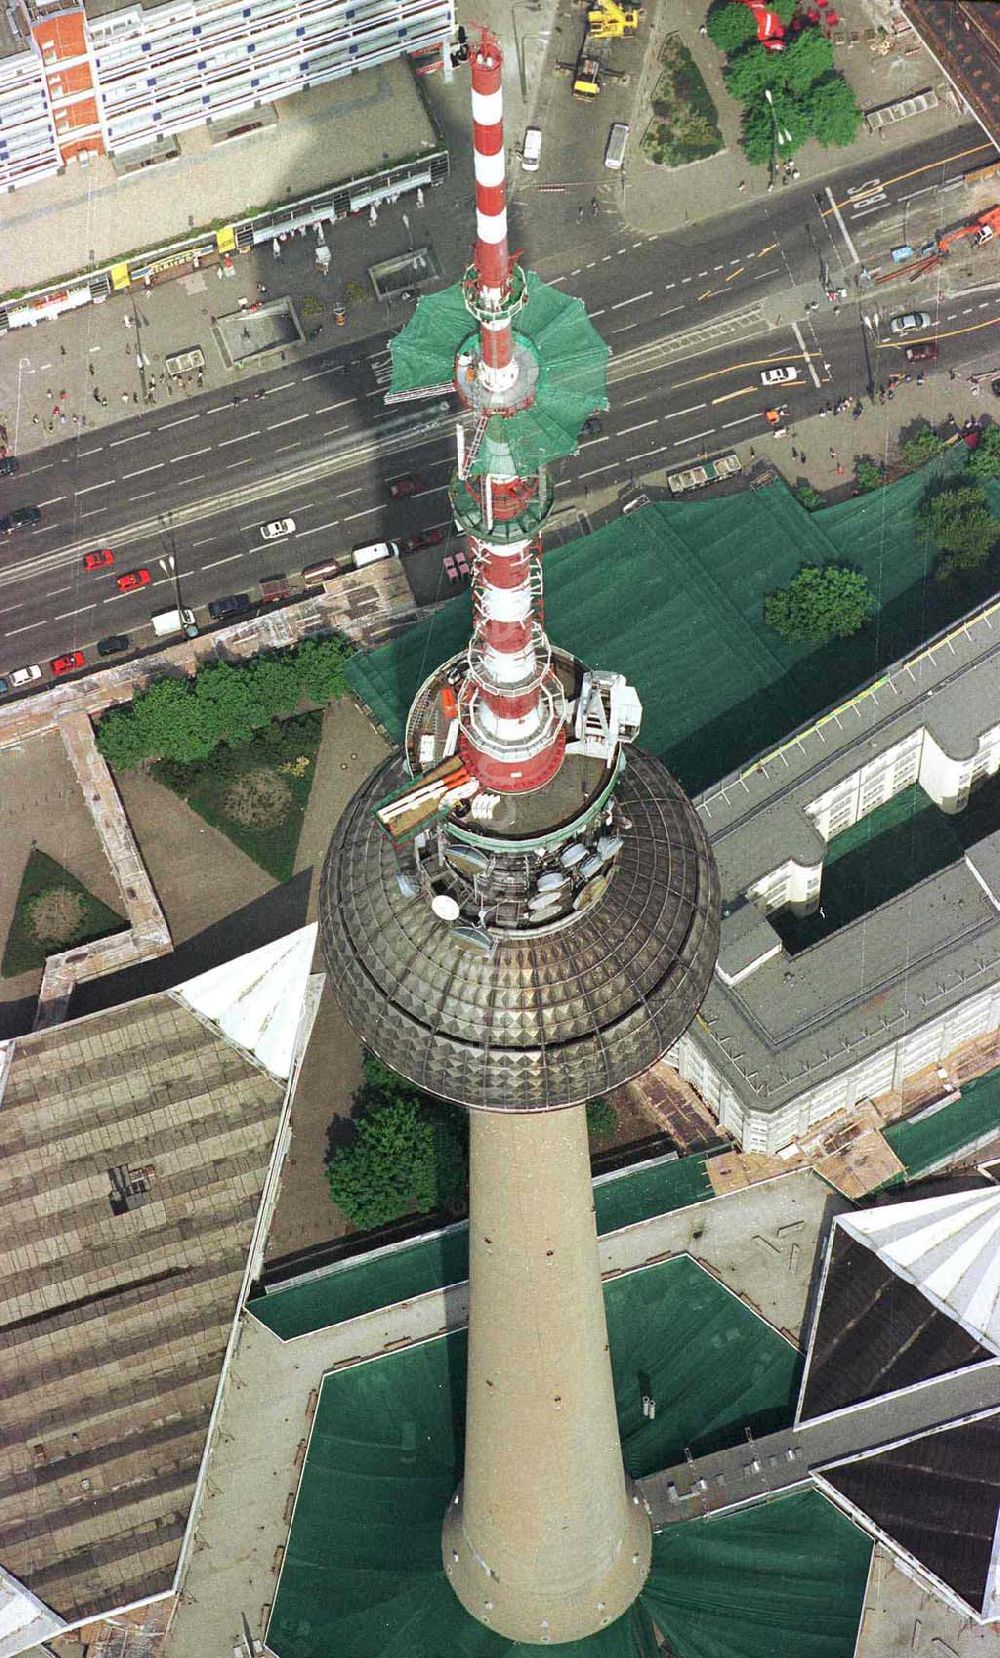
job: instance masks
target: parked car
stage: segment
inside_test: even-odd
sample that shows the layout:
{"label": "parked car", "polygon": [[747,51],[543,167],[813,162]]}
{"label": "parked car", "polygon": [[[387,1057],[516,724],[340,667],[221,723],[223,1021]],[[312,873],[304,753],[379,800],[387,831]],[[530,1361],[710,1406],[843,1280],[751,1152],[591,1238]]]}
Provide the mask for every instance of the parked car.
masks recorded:
{"label": "parked car", "polygon": [[890,320],[890,332],[895,335],[901,335],[931,327],[931,318],[929,314],[923,311],[902,314]]}
{"label": "parked car", "polygon": [[19,459],[15,455],[0,456],[0,476],[11,476],[18,472],[20,467]]}
{"label": "parked car", "polygon": [[939,354],[939,347],[935,341],[923,341],[904,348],[906,361],[915,362],[926,362],[935,361]]}
{"label": "parked car", "polygon": [[402,554],[412,553],[441,544],[444,540],[444,530],[440,528],[434,528],[417,532],[413,535],[400,541],[399,546]]}
{"label": "parked car", "polygon": [[263,539],[267,541],[281,539],[295,533],[296,526],[294,519],[289,517],[271,522],[261,527],[260,533]]}
{"label": "parked car", "polygon": [[991,380],[991,390],[995,396],[1000,397],[1000,376]]}
{"label": "parked car", "polygon": [[639,492],[628,499],[623,505],[621,510],[623,515],[627,515],[644,507],[651,505],[651,498],[644,492]]}
{"label": "parked car", "polygon": [[10,514],[0,518],[0,534],[10,535],[20,530],[32,527],[40,523],[42,516],[41,510],[36,506],[15,508]]}
{"label": "parked car", "polygon": [[581,436],[586,437],[592,437],[601,433],[603,428],[603,424],[600,418],[597,414],[592,414],[585,421],[581,430]]}
{"label": "parked car", "polygon": [[42,668],[37,665],[29,665],[14,670],[8,677],[11,688],[19,688],[42,678]]}
{"label": "parked car", "polygon": [[124,573],[117,577],[117,586],[120,592],[126,593],[134,591],[149,585],[152,579],[150,571],[145,567]]}
{"label": "parked car", "polygon": [[287,574],[281,573],[260,580],[261,601],[265,603],[279,602],[291,596],[291,587]]}
{"label": "parked car", "polygon": [[85,658],[82,652],[74,650],[63,654],[51,660],[50,665],[52,673],[57,676],[63,676],[76,670],[85,665]]}
{"label": "parked car", "polygon": [[224,620],[250,612],[253,608],[249,596],[244,592],[224,596],[212,601],[208,605],[209,616],[216,620]]}
{"label": "parked car", "polygon": [[96,571],[114,564],[114,555],[111,549],[104,548],[89,552],[84,555],[82,562],[83,569],[88,572]]}
{"label": "parked car", "polygon": [[97,642],[97,651],[100,656],[105,657],[124,652],[130,648],[130,640],[129,636],[119,634],[104,637]]}
{"label": "parked car", "polygon": [[761,371],[760,376],[761,385],[766,387],[794,382],[799,378],[799,369],[791,364]]}
{"label": "parked car", "polygon": [[0,676],[0,695],[7,694],[11,687],[7,677]]}
{"label": "parked car", "polygon": [[542,130],[535,126],[530,126],[525,129],[520,156],[521,166],[524,170],[533,171],[538,169],[542,145]]}
{"label": "parked car", "polygon": [[423,493],[427,487],[426,482],[417,475],[410,473],[401,476],[393,480],[389,486],[389,495],[391,499],[407,499]]}
{"label": "parked car", "polygon": [[326,581],[334,579],[341,575],[347,567],[346,561],[333,558],[326,558],[304,568],[302,572],[302,580],[307,588],[318,585]]}

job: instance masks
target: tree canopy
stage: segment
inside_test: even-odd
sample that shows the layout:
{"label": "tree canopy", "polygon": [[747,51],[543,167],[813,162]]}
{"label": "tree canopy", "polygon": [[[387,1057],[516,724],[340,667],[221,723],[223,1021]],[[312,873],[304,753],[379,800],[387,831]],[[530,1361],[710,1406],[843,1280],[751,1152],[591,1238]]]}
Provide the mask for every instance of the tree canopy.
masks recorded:
{"label": "tree canopy", "polygon": [[940,453],[944,447],[944,441],[931,427],[928,423],[921,423],[901,446],[901,455],[905,465],[910,469],[915,470]]}
{"label": "tree canopy", "polygon": [[858,632],[875,608],[874,600],[866,579],[861,572],[842,565],[830,564],[823,566],[804,565],[787,587],[767,596],[764,601],[764,622],[790,643],[824,643],[833,638],[847,638]]}
{"label": "tree canopy", "polygon": [[756,21],[750,8],[739,0],[717,8],[710,13],[707,22],[708,35],[719,49],[728,54],[755,38],[757,31]]}
{"label": "tree canopy", "polygon": [[884,470],[881,464],[869,456],[859,456],[855,463],[854,475],[858,489],[864,492],[870,492],[880,487],[884,481]]}
{"label": "tree canopy", "polygon": [[803,93],[816,81],[831,72],[833,65],[833,45],[818,29],[808,28],[800,31],[792,40],[782,54],[767,54],[777,58],[783,82],[795,93]]}
{"label": "tree canopy", "polygon": [[933,572],[938,579],[945,579],[963,572],[976,570],[987,562],[1000,536],[1000,523],[994,517],[984,490],[979,484],[957,481],[928,493],[918,509],[919,534],[943,553]]}
{"label": "tree canopy", "polygon": [[831,73],[823,76],[803,92],[803,112],[812,136],[824,147],[845,146],[854,141],[862,121],[862,113],[852,90],[842,75]]}
{"label": "tree canopy", "polygon": [[[843,76],[833,69],[833,45],[817,27],[802,27],[787,40],[783,51],[770,51],[730,12],[749,11],[749,7],[732,5],[713,14],[708,26],[713,39],[730,57],[723,74],[729,91],[744,107],[742,142],[748,160],[755,165],[789,159],[810,136],[824,146],[846,145],[854,140],[863,117],[853,92]],[[786,22],[794,8],[794,0],[783,10],[772,2],[772,7]],[[763,94],[771,93],[772,105]]]}
{"label": "tree canopy", "polygon": [[979,480],[1000,479],[1000,426],[992,424],[982,429],[978,446],[967,454],[966,467],[968,474]]}

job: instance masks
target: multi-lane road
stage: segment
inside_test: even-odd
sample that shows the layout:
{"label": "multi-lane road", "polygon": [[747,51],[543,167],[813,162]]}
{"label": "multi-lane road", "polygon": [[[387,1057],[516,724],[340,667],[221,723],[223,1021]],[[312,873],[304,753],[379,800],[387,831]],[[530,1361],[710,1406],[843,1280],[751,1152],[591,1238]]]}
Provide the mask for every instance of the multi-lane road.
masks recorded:
{"label": "multi-lane road", "polygon": [[[244,590],[281,569],[294,577],[304,566],[356,544],[449,524],[447,486],[455,452],[448,402],[386,408],[387,337],[377,336],[241,384],[237,398],[217,392],[151,408],[135,419],[26,455],[16,480],[2,480],[0,506],[38,504],[42,525],[13,537],[0,548],[0,673],[77,648],[92,662],[95,640],[112,633],[129,633],[137,647],[150,643],[149,615],[174,603],[178,585],[184,603],[198,609],[220,594]],[[773,442],[762,411],[781,397],[793,422],[867,388],[874,341],[862,322],[865,301],[831,303],[822,290],[891,244],[915,197],[944,223],[962,218],[962,191],[949,182],[992,154],[975,132],[964,129],[918,149],[881,179],[849,174],[834,179],[830,194],[791,188],[691,233],[609,244],[606,235],[583,240],[580,258],[570,237],[559,270],[545,257],[530,262],[581,299],[613,351],[609,377],[611,413],[561,470],[559,506],[565,534],[607,490],[664,474],[740,440]],[[1000,288],[952,302],[930,286],[926,295],[911,288],[882,302],[883,315],[918,304],[930,312],[940,351],[938,370],[979,362],[1000,318]],[[411,573],[421,602],[448,593],[439,548],[412,556]],[[784,363],[798,368],[795,385],[779,394],[763,390],[761,373]],[[119,594],[115,577],[138,566],[150,569],[153,584],[137,593]],[[414,471],[426,488],[411,501],[390,500],[391,480]],[[296,534],[275,546],[262,540],[263,523],[292,516]],[[115,552],[113,569],[84,572],[84,553],[106,545]],[[876,374],[901,365],[900,351],[882,329]],[[530,260],[532,202],[522,194],[519,206]]]}

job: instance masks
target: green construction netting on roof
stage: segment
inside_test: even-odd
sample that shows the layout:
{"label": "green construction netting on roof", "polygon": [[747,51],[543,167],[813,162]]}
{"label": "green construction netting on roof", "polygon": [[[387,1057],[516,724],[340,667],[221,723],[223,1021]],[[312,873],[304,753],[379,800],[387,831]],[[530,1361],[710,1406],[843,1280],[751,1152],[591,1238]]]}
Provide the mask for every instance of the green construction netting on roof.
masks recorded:
{"label": "green construction netting on roof", "polygon": [[[326,1376],[323,1384],[268,1632],[268,1645],[282,1658],[494,1658],[520,1650],[470,1619],[453,1597],[443,1573],[440,1554],[441,1519],[459,1478],[462,1463],[466,1348],[464,1331]],[[745,1425],[792,1417],[794,1390],[789,1344],[689,1260],[680,1259],[613,1281],[605,1290],[627,1461],[645,1468],[642,1435],[657,1428],[656,1450],[670,1462],[692,1438],[707,1445],[740,1442]],[[648,1614],[641,1605],[600,1635],[559,1649],[572,1658],[652,1658],[655,1648]],[[637,1393],[639,1369],[647,1375],[658,1403],[655,1425],[642,1422]]]}
{"label": "green construction netting on roof", "polygon": [[[914,1178],[953,1160],[961,1151],[969,1150],[1000,1132],[1000,1068],[963,1085],[960,1097],[920,1120],[896,1123],[883,1130],[886,1140],[905,1166],[907,1178]],[[899,1184],[901,1176],[889,1184]]]}
{"label": "green construction netting on roof", "polygon": [[670,1526],[654,1537],[653,1565],[642,1599],[677,1658],[851,1658],[855,1648],[873,1542],[816,1491],[802,1491],[734,1513]]}
{"label": "green construction netting on roof", "polygon": [[[978,585],[928,580],[933,554],[916,539],[915,511],[926,487],[956,460],[950,455],[886,489],[813,514],[802,509],[782,483],[713,500],[664,503],[634,513],[545,556],[545,624],[552,639],[594,667],[623,670],[638,690],[644,705],[641,746],[664,759],[690,794],[715,783],[948,624],[989,593],[994,579],[988,571]],[[846,560],[865,570],[880,606],[878,615],[856,638],[820,647],[791,647],[763,625],[764,595],[788,582],[802,563]],[[401,736],[409,703],[422,678],[466,643],[470,626],[469,599],[463,595],[387,646],[352,659],[347,671],[354,690],[397,741]],[[1000,512],[1000,486],[989,487]]]}
{"label": "green construction netting on roof", "polygon": [[[284,1341],[468,1278],[467,1228],[464,1223],[436,1236],[334,1265],[316,1278],[275,1290],[250,1302],[249,1310]],[[710,1198],[713,1194],[704,1156],[693,1156],[673,1161],[659,1160],[639,1169],[602,1177],[594,1186],[597,1229],[600,1234]]]}
{"label": "green construction netting on roof", "polygon": [[[515,335],[528,343],[539,369],[532,406],[509,417],[495,416],[487,423],[482,441],[469,469],[472,474],[529,475],[556,459],[575,453],[582,424],[596,409],[606,407],[606,367],[609,349],[590,322],[582,301],[545,284],[533,272],[526,272],[527,303],[514,321]],[[391,391],[398,394],[453,382],[457,352],[476,332],[476,325],[465,305],[460,284],[420,298],[412,319],[390,343],[393,368]]]}

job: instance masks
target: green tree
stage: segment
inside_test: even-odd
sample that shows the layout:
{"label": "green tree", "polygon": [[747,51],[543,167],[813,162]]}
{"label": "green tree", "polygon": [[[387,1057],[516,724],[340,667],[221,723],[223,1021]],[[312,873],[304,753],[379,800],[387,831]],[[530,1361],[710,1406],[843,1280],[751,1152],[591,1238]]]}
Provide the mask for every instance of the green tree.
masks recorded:
{"label": "green tree", "polygon": [[272,719],[290,715],[296,710],[302,694],[299,673],[289,651],[263,653],[249,660],[242,669],[250,689],[250,694],[260,713],[262,719]]}
{"label": "green tree", "polygon": [[854,475],[857,487],[863,492],[869,492],[879,488],[884,481],[884,470],[880,463],[869,456],[859,456],[855,463]]}
{"label": "green tree", "polygon": [[588,1138],[592,1148],[601,1147],[614,1138],[618,1124],[617,1111],[610,1101],[601,1096],[588,1102],[586,1108],[586,1115]]}
{"label": "green tree", "polygon": [[200,668],[194,682],[195,697],[204,717],[206,735],[212,739],[212,747],[223,741],[233,748],[246,746],[255,730],[264,720],[254,701],[248,674],[243,666],[221,661],[208,664]]}
{"label": "green tree", "polygon": [[1000,479],[1000,426],[992,424],[982,429],[979,443],[976,449],[968,451],[966,461],[967,472],[973,477],[979,480]]}
{"label": "green tree", "polygon": [[[773,95],[773,109],[762,94],[744,110],[741,140],[748,161],[756,165],[768,163],[772,155],[778,160],[789,159],[809,136],[809,128],[800,101],[781,87]],[[789,142],[778,142],[778,131],[788,136]]]}
{"label": "green tree", "polygon": [[803,112],[810,134],[824,147],[848,145],[854,141],[862,121],[862,114],[852,90],[841,74],[834,73],[825,76],[811,85],[803,97]]}
{"label": "green tree", "polygon": [[987,562],[1000,535],[1000,524],[994,517],[984,490],[978,485],[958,481],[926,495],[918,510],[918,523],[920,536],[943,553],[933,573],[937,579],[946,579],[959,573],[978,569]]}
{"label": "green tree", "polygon": [[321,705],[343,696],[348,688],[345,669],[350,652],[347,642],[336,636],[302,640],[295,653],[295,666],[302,692],[315,703]]}
{"label": "green tree", "polygon": [[766,87],[773,92],[783,87],[785,80],[781,55],[769,52],[761,44],[754,42],[733,56],[724,69],[724,80],[731,95],[744,105],[751,104]]}
{"label": "green tree", "polygon": [[733,53],[756,36],[757,28],[753,13],[747,5],[740,3],[730,3],[711,11],[707,21],[708,34],[718,49],[727,54]]}
{"label": "green tree", "polygon": [[207,719],[204,707],[198,704],[190,680],[164,677],[154,681],[133,704],[134,717],[146,756],[187,762],[205,758],[216,745],[216,737]]}
{"label": "green tree", "polygon": [[96,729],[96,739],[99,750],[109,765],[120,771],[135,769],[146,757],[142,731],[138,728],[132,708],[113,708],[103,715]]}
{"label": "green tree", "polygon": [[833,638],[847,638],[858,632],[876,606],[865,576],[860,572],[841,565],[828,564],[823,567],[808,565],[801,569],[786,588],[769,595],[764,600],[764,622],[790,643],[823,643]]}
{"label": "green tree", "polygon": [[437,1209],[460,1210],[466,1203],[467,1171],[463,1117],[457,1110],[422,1093],[371,1056],[365,1056],[363,1085],[355,1095],[356,1115],[349,1143],[332,1148],[326,1164],[331,1197],[354,1224],[365,1229],[383,1225],[412,1213],[428,1213]]}
{"label": "green tree", "polygon": [[793,39],[782,54],[778,54],[784,81],[794,93],[803,93],[815,82],[833,70],[833,45],[817,28],[805,28]]}
{"label": "green tree", "polygon": [[770,0],[769,8],[780,20],[783,24],[787,25],[791,22],[796,10],[798,0]]}
{"label": "green tree", "polygon": [[824,504],[822,495],[810,485],[806,483],[798,486],[794,491],[795,499],[808,511],[813,512],[819,510]]}
{"label": "green tree", "polygon": [[926,423],[921,423],[908,439],[901,445],[901,457],[908,470],[916,470],[940,453],[944,446],[944,440]]}

